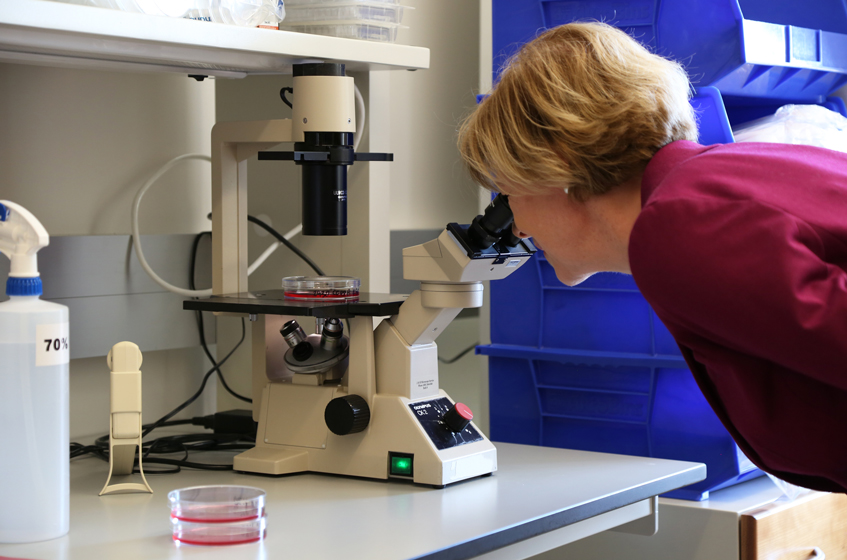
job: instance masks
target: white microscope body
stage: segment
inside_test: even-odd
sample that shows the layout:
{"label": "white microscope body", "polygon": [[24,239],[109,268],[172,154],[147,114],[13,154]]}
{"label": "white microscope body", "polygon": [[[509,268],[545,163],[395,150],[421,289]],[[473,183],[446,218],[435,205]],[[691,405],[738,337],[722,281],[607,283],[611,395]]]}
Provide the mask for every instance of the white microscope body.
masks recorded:
{"label": "white microscope body", "polygon": [[414,291],[401,305],[398,313],[384,320],[373,331],[371,316],[351,317],[350,359],[347,373],[338,384],[307,385],[299,380],[267,383],[262,391],[256,447],[235,457],[235,470],[279,475],[303,470],[381,479],[402,478],[438,487],[474,477],[490,474],[497,470],[496,449],[470,420],[468,410],[439,389],[436,339],[462,309],[483,305],[483,281],[502,279],[525,263],[535,250],[526,240],[504,253],[502,248],[485,253],[469,251],[456,236],[466,231],[453,223],[435,240],[403,250],[405,279],[421,280],[421,289]]}
{"label": "white microscope body", "polygon": [[[281,142],[294,142],[295,152],[259,153],[259,159],[289,159],[303,166],[304,233],[319,234],[346,234],[346,166],[357,160],[390,160],[390,154],[353,154],[352,133],[354,126],[352,81],[340,65],[305,64],[295,68],[293,120],[217,124],[212,133],[213,185],[213,295],[210,299],[184,301],[184,308],[250,315],[252,322],[252,373],[253,417],[259,423],[255,447],[235,457],[234,470],[273,475],[310,471],[382,479],[397,477],[437,487],[497,471],[496,449],[471,421],[472,415],[464,405],[455,405],[439,387],[436,338],[463,308],[482,306],[482,281],[502,279],[527,261],[536,250],[528,241],[510,237],[511,214],[506,197],[497,197],[486,213],[492,223],[480,230],[480,216],[470,228],[451,224],[436,240],[403,250],[404,278],[421,281],[421,288],[406,299],[392,295],[394,301],[373,303],[362,293],[359,302],[326,306],[287,301],[279,289],[250,294],[247,289],[247,200],[246,159]],[[306,368],[290,377],[272,380],[267,377],[268,352],[274,352],[273,315],[301,315],[349,320],[349,339],[338,343],[349,353],[347,371],[339,379],[337,359],[325,373]],[[387,317],[378,326],[374,331],[374,317]]]}

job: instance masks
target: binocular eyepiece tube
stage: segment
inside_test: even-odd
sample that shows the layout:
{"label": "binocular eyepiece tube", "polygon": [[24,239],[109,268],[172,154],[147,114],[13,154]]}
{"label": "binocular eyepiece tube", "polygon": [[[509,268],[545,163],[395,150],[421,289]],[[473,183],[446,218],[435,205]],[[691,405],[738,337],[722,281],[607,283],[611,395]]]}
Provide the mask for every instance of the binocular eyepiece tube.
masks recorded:
{"label": "binocular eyepiece tube", "polygon": [[508,246],[515,246],[520,241],[512,234],[513,214],[509,205],[508,195],[498,194],[487,207],[483,214],[475,217],[468,229],[468,235],[472,244],[479,250],[487,249],[497,242],[502,242]]}

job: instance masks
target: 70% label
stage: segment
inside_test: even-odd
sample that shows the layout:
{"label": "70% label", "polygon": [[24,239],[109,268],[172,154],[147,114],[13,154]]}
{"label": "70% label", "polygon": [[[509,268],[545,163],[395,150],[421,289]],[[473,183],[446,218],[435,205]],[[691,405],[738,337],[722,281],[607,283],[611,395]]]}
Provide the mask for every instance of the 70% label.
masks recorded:
{"label": "70% label", "polygon": [[44,339],[44,343],[46,344],[45,352],[65,350],[69,349],[69,345],[67,336],[62,338]]}

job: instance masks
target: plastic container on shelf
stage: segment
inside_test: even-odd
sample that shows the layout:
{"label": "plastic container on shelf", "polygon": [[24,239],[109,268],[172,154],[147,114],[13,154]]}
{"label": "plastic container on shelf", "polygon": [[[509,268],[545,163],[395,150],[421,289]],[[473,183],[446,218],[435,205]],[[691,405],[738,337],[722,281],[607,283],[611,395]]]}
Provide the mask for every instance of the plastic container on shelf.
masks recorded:
{"label": "plastic container on shelf", "polygon": [[823,102],[825,97],[847,82],[847,8],[842,0],[818,0],[811,2],[760,0],[635,0],[627,2],[612,2],[608,0],[493,0],[494,71],[522,44],[535,37],[539,29],[548,28],[573,21],[600,20],[623,29],[661,55],[683,61],[696,86],[716,86],[724,96],[763,97],[791,102]]}
{"label": "plastic container on shelf", "polygon": [[338,2],[340,3],[291,6],[287,9],[286,23],[290,24],[295,23],[333,21],[345,21],[356,20],[366,22],[379,22],[400,23],[403,16],[404,6],[382,2]]}
{"label": "plastic container on shelf", "polygon": [[123,11],[153,15],[172,17],[184,17],[194,5],[194,0],[72,0],[70,3],[115,9]]}
{"label": "plastic container on shelf", "polygon": [[135,0],[139,12],[151,15],[158,15],[181,18],[186,15],[193,5],[193,0]]}
{"label": "plastic container on shelf", "polygon": [[364,22],[352,21],[330,21],[292,24],[287,21],[280,23],[279,29],[281,30],[329,36],[392,43],[396,41],[398,31],[401,26],[399,24],[384,22]]}
{"label": "plastic container on shelf", "polygon": [[301,6],[329,5],[348,4],[369,4],[373,3],[386,4],[398,4],[400,0],[287,0],[286,3],[288,7]]}
{"label": "plastic container on shelf", "polygon": [[208,4],[211,21],[245,27],[255,27],[267,20],[272,19],[278,21],[286,16],[283,2],[276,0],[199,0],[204,6]]}

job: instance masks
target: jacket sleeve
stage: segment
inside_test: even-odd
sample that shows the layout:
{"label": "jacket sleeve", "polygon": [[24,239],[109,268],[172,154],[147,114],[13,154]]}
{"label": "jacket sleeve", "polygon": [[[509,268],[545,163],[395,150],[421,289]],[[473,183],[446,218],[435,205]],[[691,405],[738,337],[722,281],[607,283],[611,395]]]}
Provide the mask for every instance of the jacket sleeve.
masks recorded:
{"label": "jacket sleeve", "polygon": [[825,261],[825,246],[818,234],[811,226],[780,210],[751,201],[729,201],[718,199],[700,198],[658,201],[644,208],[633,229],[629,250],[633,276],[645,297],[661,317],[666,317],[685,332],[739,352],[766,360],[841,389],[847,389],[847,277],[843,269]]}

